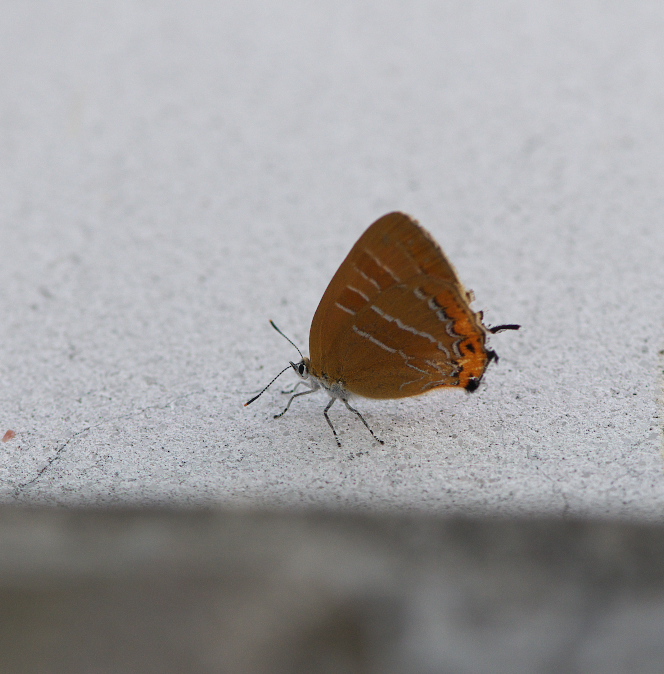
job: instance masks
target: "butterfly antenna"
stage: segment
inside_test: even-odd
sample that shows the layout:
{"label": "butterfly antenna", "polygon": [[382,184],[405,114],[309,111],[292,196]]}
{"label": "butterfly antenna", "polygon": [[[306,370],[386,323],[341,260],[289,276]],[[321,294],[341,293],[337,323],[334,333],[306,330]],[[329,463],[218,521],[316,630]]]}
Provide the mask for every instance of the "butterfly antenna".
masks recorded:
{"label": "butterfly antenna", "polygon": [[295,343],[280,330],[272,320],[269,321],[273,328],[293,346],[298,352],[301,358],[305,358],[304,357],[302,353]]}
{"label": "butterfly antenna", "polygon": [[522,326],[515,324],[505,324],[501,325],[495,326],[489,328],[489,331],[494,334],[504,331],[509,330],[518,330]]}
{"label": "butterfly antenna", "polygon": [[266,386],[255,396],[245,403],[244,406],[247,406],[253,402],[265,392],[274,382],[277,378],[287,370],[291,368],[291,365],[286,366],[279,374],[275,376],[271,382]]}

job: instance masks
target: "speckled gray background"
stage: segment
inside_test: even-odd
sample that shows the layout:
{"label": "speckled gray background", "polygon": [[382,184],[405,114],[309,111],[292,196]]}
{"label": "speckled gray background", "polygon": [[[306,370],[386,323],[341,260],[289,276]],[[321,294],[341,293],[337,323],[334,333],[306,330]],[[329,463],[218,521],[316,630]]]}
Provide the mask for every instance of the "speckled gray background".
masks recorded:
{"label": "speckled gray background", "polygon": [[[4,503],[208,503],[259,506],[313,505],[474,513],[584,515],[661,519],[664,494],[661,423],[664,332],[664,10],[660,2],[453,2],[449,1],[233,2],[3,0],[0,43],[0,435],[12,428],[18,436],[0,445],[0,498]],[[490,323],[521,322],[522,332],[497,335],[491,342],[502,357],[473,396],[446,391],[406,401],[357,401],[385,445],[376,446],[357,420],[342,409],[332,411],[344,446],[338,450],[322,415],[324,395],[300,399],[283,419],[271,419],[285,402],[276,387],[247,409],[241,405],[296,354],[267,324],[270,317],[306,349],[309,323],[323,290],[353,242],[374,219],[393,208],[408,211],[436,236]]]}

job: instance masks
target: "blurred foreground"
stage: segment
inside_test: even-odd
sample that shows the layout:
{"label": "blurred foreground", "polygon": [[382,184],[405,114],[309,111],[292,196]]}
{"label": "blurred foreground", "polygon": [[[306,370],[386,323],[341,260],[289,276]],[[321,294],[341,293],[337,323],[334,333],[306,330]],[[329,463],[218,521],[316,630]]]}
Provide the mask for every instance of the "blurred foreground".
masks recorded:
{"label": "blurred foreground", "polygon": [[116,672],[131,674],[275,672],[339,673],[544,672],[664,672],[664,527],[623,523],[438,519],[432,517],[322,513],[124,510],[35,510],[4,508],[0,512],[0,671],[21,674]]}

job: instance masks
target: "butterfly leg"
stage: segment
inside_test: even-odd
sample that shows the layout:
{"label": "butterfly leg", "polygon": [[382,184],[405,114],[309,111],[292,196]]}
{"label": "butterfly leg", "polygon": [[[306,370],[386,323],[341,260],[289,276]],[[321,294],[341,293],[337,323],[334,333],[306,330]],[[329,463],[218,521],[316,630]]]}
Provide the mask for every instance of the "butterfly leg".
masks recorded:
{"label": "butterfly leg", "polygon": [[294,398],[300,396],[309,394],[315,392],[318,388],[313,388],[308,390],[293,394],[289,400],[284,410],[280,413],[274,415],[274,419],[279,418],[285,414],[288,410]]}
{"label": "butterfly leg", "polygon": [[347,400],[342,399],[344,403],[348,410],[354,413],[362,422],[369,431],[373,438],[380,444],[384,444],[384,441],[378,438],[368,424],[359,411],[354,408],[349,404]]}
{"label": "butterfly leg", "polygon": [[336,431],[328,415],[328,411],[335,402],[336,398],[332,397],[327,405],[324,410],[324,414],[325,418],[333,433],[338,447],[342,447]]}
{"label": "butterfly leg", "polygon": [[295,392],[300,385],[305,383],[302,381],[298,381],[291,389],[283,390],[280,392],[283,394],[291,394]]}

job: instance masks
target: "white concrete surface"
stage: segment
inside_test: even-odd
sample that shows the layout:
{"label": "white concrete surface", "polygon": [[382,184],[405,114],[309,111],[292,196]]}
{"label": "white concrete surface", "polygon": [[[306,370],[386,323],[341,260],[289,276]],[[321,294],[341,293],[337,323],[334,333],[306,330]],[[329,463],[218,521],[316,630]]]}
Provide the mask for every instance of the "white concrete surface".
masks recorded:
{"label": "white concrete surface", "polygon": [[[13,428],[17,438],[0,444],[0,499],[6,503],[95,504],[139,503],[313,506],[511,514],[541,513],[661,519],[664,497],[661,418],[664,357],[664,9],[660,2],[487,2],[342,0],[336,3],[196,0],[190,2],[3,0],[0,40],[0,435]],[[377,446],[356,419],[340,408],[332,410],[344,447],[339,451],[323,417],[324,395],[303,398],[280,420],[271,419],[285,401],[276,388],[246,409],[241,404],[296,355],[266,322],[271,317],[306,350],[309,323],[323,290],[353,242],[374,219],[393,208],[408,211],[433,233],[457,267],[490,323],[519,322],[523,331],[496,335],[492,342],[501,357],[477,393],[443,392],[405,401],[357,402],[386,445]]]}

